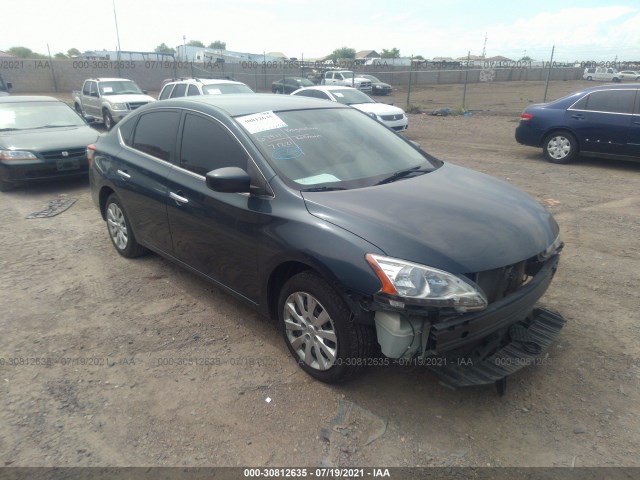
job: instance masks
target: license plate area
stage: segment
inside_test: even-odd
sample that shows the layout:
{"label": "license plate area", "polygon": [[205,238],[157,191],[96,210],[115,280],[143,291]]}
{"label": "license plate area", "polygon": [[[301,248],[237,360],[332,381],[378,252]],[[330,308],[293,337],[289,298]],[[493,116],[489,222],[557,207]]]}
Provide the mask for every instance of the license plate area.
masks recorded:
{"label": "license plate area", "polygon": [[79,163],[77,159],[57,159],[56,162],[57,170],[60,171],[64,171],[75,170],[79,169]]}

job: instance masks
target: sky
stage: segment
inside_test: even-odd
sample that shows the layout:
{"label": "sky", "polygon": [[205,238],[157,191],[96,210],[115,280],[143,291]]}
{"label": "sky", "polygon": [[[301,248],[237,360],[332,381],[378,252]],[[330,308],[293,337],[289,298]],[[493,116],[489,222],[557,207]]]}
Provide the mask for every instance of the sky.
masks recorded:
{"label": "sky", "polygon": [[299,59],[322,57],[342,47],[366,50],[399,49],[402,56],[421,55],[425,58],[481,55],[484,48],[487,57],[500,55],[516,60],[526,56],[539,60],[548,60],[555,45],[554,61],[640,61],[640,2],[636,0],[538,0],[531,2],[494,0],[490,2],[475,0],[369,0],[365,2],[345,0],[242,0],[238,1],[196,0],[175,1],[159,0],[18,0],[3,5],[0,51],[21,45],[41,54],[64,52],[71,48],[86,50],[116,50],[118,43],[114,13],[115,6],[121,50],[152,51],[162,43],[174,48],[185,41],[198,40],[207,45],[216,40],[225,41],[229,50],[257,53],[278,51]]}

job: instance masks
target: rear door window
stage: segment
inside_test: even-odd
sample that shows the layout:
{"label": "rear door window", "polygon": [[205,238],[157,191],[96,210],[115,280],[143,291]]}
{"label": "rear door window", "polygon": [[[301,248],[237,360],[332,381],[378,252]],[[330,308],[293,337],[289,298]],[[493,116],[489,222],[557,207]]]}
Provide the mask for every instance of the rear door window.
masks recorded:
{"label": "rear door window", "polygon": [[594,92],[589,95],[586,100],[586,104],[583,109],[590,111],[617,113],[622,113],[629,114],[633,112],[636,90],[607,90]]}
{"label": "rear door window", "polygon": [[136,126],[131,146],[135,149],[148,154],[165,161],[171,161],[174,150],[180,117],[180,112],[175,110],[149,112],[141,116]]}

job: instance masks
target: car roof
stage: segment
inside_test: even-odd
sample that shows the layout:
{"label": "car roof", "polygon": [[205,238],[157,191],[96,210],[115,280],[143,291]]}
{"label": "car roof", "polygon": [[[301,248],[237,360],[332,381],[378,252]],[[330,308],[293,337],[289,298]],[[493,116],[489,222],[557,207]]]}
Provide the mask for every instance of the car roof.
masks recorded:
{"label": "car roof", "polygon": [[359,91],[358,89],[349,86],[339,85],[322,85],[318,86],[314,86],[304,87],[298,90],[298,91],[303,90],[313,90],[328,91],[332,91],[348,89]]}
{"label": "car roof", "polygon": [[154,102],[146,106],[145,110],[156,108],[164,108],[172,106],[187,108],[192,107],[197,103],[201,108],[209,106],[223,111],[232,116],[240,116],[269,111],[284,111],[329,108],[349,108],[343,105],[333,102],[318,102],[318,99],[285,95],[266,94],[257,94],[210,95],[192,96],[164,100],[160,102]]}
{"label": "car roof", "polygon": [[635,89],[640,88],[640,83],[617,83],[615,84],[611,84],[599,85],[587,88],[574,92],[572,93],[585,93],[593,91],[608,90],[620,90]]}
{"label": "car roof", "polygon": [[100,78],[88,79],[86,80],[101,81],[131,81],[130,79],[124,78],[115,78],[108,77],[110,78]]}
{"label": "car roof", "polygon": [[9,96],[0,98],[0,103],[26,103],[49,102],[56,102],[65,103],[60,100],[56,98],[48,96],[17,96],[13,95]]}
{"label": "car roof", "polygon": [[227,84],[246,85],[242,82],[224,79],[207,79],[193,78],[191,79],[176,80],[167,83],[166,85],[175,84],[199,84],[206,85]]}

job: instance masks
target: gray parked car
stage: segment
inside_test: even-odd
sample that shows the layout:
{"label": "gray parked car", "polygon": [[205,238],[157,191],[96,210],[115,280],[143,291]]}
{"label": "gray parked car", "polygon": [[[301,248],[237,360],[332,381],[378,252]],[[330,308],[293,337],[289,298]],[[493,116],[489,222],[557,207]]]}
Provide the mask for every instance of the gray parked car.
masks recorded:
{"label": "gray parked car", "polygon": [[65,103],[53,97],[39,96],[7,96],[0,99],[0,190],[5,191],[20,183],[65,177],[86,175],[88,171],[88,163],[86,149],[87,145],[96,141],[99,135],[97,131],[90,127],[86,120]]}

